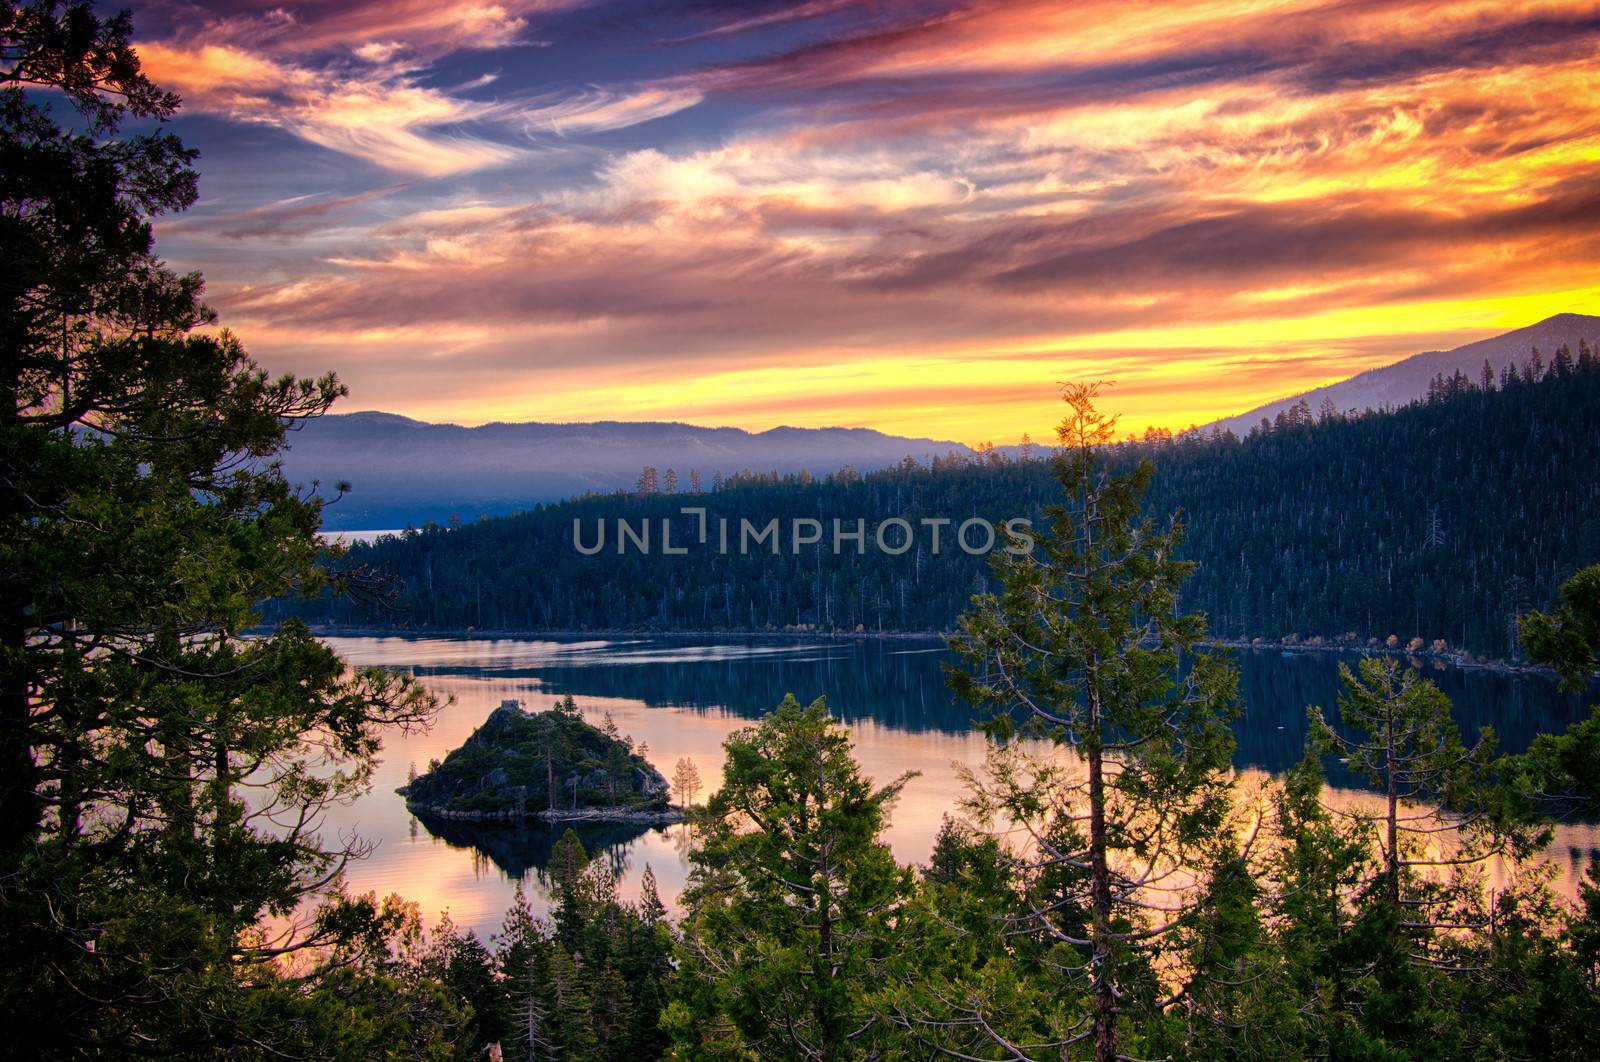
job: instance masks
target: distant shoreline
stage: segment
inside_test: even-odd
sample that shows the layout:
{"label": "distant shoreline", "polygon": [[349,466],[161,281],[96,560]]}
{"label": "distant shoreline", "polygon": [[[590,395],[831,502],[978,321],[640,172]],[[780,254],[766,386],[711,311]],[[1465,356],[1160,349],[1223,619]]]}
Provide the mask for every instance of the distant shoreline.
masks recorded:
{"label": "distant shoreline", "polygon": [[605,637],[708,638],[753,638],[869,641],[874,640],[902,640],[943,641],[955,632],[919,631],[876,631],[872,632],[796,630],[679,629],[669,631],[636,628],[548,629],[431,628],[426,629],[356,626],[310,625],[311,632],[320,637],[385,637],[446,638],[460,640],[484,640]]}
{"label": "distant shoreline", "polygon": [[[437,638],[456,640],[525,640],[545,638],[723,638],[830,641],[946,641],[954,632],[924,631],[865,631],[686,629],[667,631],[631,628],[605,628],[584,630],[458,629],[407,629],[382,627],[314,625],[310,629],[317,637],[358,637]],[[1545,666],[1511,663],[1504,660],[1463,656],[1460,650],[1447,649],[1438,653],[1430,649],[1411,651],[1403,647],[1371,646],[1346,643],[1309,644],[1301,641],[1296,642],[1218,638],[1205,640],[1209,647],[1291,653],[1324,653],[1395,656],[1511,675],[1555,676],[1553,670]]]}

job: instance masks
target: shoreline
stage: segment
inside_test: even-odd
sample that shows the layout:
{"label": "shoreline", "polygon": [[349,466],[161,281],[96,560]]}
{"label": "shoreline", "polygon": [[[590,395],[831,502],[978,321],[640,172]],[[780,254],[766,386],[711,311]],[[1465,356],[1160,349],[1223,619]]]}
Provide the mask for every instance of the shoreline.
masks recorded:
{"label": "shoreline", "polygon": [[[510,640],[608,638],[713,638],[868,642],[875,641],[946,641],[954,632],[928,631],[883,631],[684,629],[669,631],[634,628],[552,629],[508,629],[468,628],[410,629],[364,626],[307,625],[316,637],[351,637],[470,640]],[[1404,647],[1370,646],[1351,643],[1325,643],[1237,638],[1212,638],[1203,642],[1207,647],[1289,653],[1325,653],[1407,657],[1416,662],[1431,661],[1461,668],[1482,670],[1509,675],[1554,677],[1554,671],[1547,666],[1511,663],[1503,660],[1466,655],[1458,649],[1412,651]]]}
{"label": "shoreline", "polygon": [[517,813],[511,808],[496,811],[478,810],[449,810],[437,805],[418,804],[406,800],[406,809],[417,818],[499,825],[518,825],[533,821],[552,826],[568,823],[597,823],[627,825],[664,826],[687,821],[682,809],[670,806],[664,809],[634,810],[605,808],[555,809]]}
{"label": "shoreline", "polygon": [[311,633],[319,637],[363,637],[446,638],[454,640],[527,640],[543,638],[639,637],[662,638],[732,638],[860,641],[897,640],[944,641],[954,632],[922,631],[890,631],[868,632],[790,629],[786,630],[682,629],[668,631],[638,628],[552,629],[435,628],[427,629],[357,626],[307,625]]}

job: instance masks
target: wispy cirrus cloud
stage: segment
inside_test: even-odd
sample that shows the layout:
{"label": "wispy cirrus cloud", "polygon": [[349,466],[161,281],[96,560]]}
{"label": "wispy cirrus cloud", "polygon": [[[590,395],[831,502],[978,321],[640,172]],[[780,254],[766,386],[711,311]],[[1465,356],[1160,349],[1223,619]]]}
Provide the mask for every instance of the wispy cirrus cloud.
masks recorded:
{"label": "wispy cirrus cloud", "polygon": [[169,38],[141,43],[139,53],[153,77],[182,94],[187,109],[280,129],[300,139],[394,172],[434,178],[501,166],[526,154],[525,136],[546,133],[562,135],[621,129],[680,111],[704,98],[692,87],[585,88],[536,94],[516,92],[485,99],[478,90],[494,85],[498,75],[488,71],[456,85],[441,84],[432,63],[460,50],[490,51],[540,42],[528,40],[529,17],[573,6],[565,0],[524,0],[510,4],[402,3],[316,3],[292,7],[248,4],[216,12],[198,25],[182,25]]}
{"label": "wispy cirrus cloud", "polygon": [[698,104],[704,99],[703,93],[690,87],[644,87],[629,92],[590,87],[573,93],[527,101],[518,105],[518,115],[527,133],[565,135],[622,129],[676,113]]}
{"label": "wispy cirrus cloud", "polygon": [[152,22],[170,38],[250,47],[282,56],[367,52],[363,58],[387,62],[403,52],[412,52],[412,59],[432,59],[462,49],[493,50],[528,41],[531,20],[575,6],[582,0],[472,0],[463,4],[433,0],[314,0],[286,3],[281,0],[226,0],[198,5],[172,0],[158,0],[145,6],[141,23]]}
{"label": "wispy cirrus cloud", "polygon": [[389,171],[428,177],[436,177],[503,164],[517,157],[518,149],[462,130],[494,116],[498,108],[422,85],[408,75],[396,73],[346,74],[294,65],[228,45],[201,45],[191,50],[152,42],[141,46],[139,53],[155,78],[179,92],[191,110],[214,113],[236,121],[279,128],[313,144],[367,161]]}

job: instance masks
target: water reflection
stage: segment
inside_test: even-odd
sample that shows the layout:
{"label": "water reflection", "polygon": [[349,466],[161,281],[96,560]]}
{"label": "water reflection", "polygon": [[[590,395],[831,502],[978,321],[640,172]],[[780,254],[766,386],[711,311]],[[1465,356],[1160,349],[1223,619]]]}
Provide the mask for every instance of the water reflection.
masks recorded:
{"label": "water reflection", "polygon": [[[555,845],[564,834],[567,827],[553,828],[538,822],[519,826],[487,825],[419,817],[418,822],[432,836],[452,848],[466,850],[486,860],[510,879],[522,880],[531,873],[538,884],[549,887],[545,874],[551,862]],[[632,869],[628,852],[646,832],[667,833],[667,828],[631,825],[581,823],[571,827],[592,858],[604,861],[616,876],[623,877]]]}
{"label": "water reflection", "polygon": [[[538,709],[569,692],[593,722],[610,713],[621,730],[647,745],[649,758],[668,775],[680,756],[694,760],[709,793],[721,784],[721,744],[729,732],[772,710],[786,692],[805,700],[826,694],[832,712],[849,726],[865,774],[880,780],[920,770],[894,809],[887,840],[901,861],[925,862],[941,819],[962,795],[958,766],[981,764],[986,742],[973,730],[970,710],[950,698],[942,668],[950,659],[937,642],[671,638],[480,639],[330,638],[352,664],[374,664],[409,672],[455,700],[428,735],[390,736],[371,793],[329,819],[332,833],[356,833],[379,844],[374,856],[349,870],[348,883],[358,891],[399,892],[432,915],[448,907],[457,923],[492,931],[519,881],[537,909],[548,900],[542,873],[556,836],[541,828],[511,829],[413,821],[395,790],[413,763],[419,767],[459,745],[502,699],[515,697]],[[1335,654],[1244,651],[1238,653],[1244,710],[1236,726],[1238,766],[1277,774],[1299,759],[1306,741],[1306,705],[1333,707],[1339,690]],[[1455,703],[1458,721],[1470,732],[1491,724],[1505,749],[1520,750],[1541,730],[1559,730],[1586,714],[1580,697],[1561,694],[1548,679],[1428,665],[1424,669]],[[622,894],[633,897],[645,865],[651,867],[671,908],[687,877],[682,828],[635,830],[601,827],[582,836],[618,869]],[[1591,827],[1563,826],[1549,855],[1566,881],[1575,880],[1600,839]],[[1360,783],[1332,764],[1330,782],[1352,790]]]}

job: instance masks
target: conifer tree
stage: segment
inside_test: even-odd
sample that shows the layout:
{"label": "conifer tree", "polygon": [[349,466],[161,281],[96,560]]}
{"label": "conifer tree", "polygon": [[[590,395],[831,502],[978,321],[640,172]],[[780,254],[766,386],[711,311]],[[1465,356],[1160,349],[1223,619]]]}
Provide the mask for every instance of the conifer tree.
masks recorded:
{"label": "conifer tree", "polygon": [[1484,882],[1484,867],[1492,856],[1502,856],[1514,867],[1549,840],[1530,815],[1500,799],[1492,784],[1494,733],[1486,727],[1472,748],[1463,743],[1448,700],[1436,686],[1393,657],[1360,659],[1355,670],[1341,663],[1340,732],[1314,706],[1310,711],[1315,747],[1336,754],[1380,794],[1375,811],[1362,801],[1343,813],[1356,841],[1376,852],[1349,903],[1351,915],[1341,937],[1327,953],[1335,974],[1342,1011],[1334,1009],[1329,1034],[1341,1054],[1403,1049],[1420,1057],[1457,1057],[1467,1030],[1451,1016],[1469,980],[1491,964],[1501,932],[1495,912],[1510,913],[1543,894],[1538,876],[1491,898]]}
{"label": "conifer tree", "polygon": [[[1600,705],[1591,705],[1588,716],[1570,725],[1564,733],[1539,735],[1525,754],[1509,758],[1499,767],[1502,777],[1501,794],[1525,809],[1542,809],[1559,815],[1592,814],[1600,807]],[[1561,586],[1558,606],[1550,612],[1531,611],[1517,618],[1518,639],[1532,661],[1554,669],[1564,689],[1574,692],[1584,691],[1600,666],[1600,565],[1592,565],[1575,573]]]}
{"label": "conifer tree", "polygon": [[[1379,828],[1383,870],[1375,885],[1396,914],[1400,915],[1407,875],[1417,867],[1436,867],[1458,862],[1407,851],[1417,839],[1442,833],[1467,831],[1482,821],[1475,815],[1440,817],[1448,808],[1469,812],[1479,804],[1487,759],[1494,747],[1493,733],[1486,730],[1475,748],[1464,747],[1452,716],[1449,699],[1432,683],[1393,657],[1364,657],[1354,670],[1341,661],[1340,674],[1344,689],[1338,701],[1338,717],[1343,726],[1357,733],[1347,738],[1326,719],[1320,707],[1309,710],[1314,738],[1322,750],[1339,755],[1350,768],[1382,791],[1381,811],[1374,820]],[[1478,850],[1461,856],[1459,862],[1478,862],[1487,854]]]}
{"label": "conifer tree", "polygon": [[876,1045],[893,1030],[872,1008],[884,967],[895,947],[894,920],[910,891],[911,877],[879,839],[889,805],[907,778],[876,788],[858,772],[847,734],[829,718],[822,699],[802,709],[791,695],[758,725],[738,731],[727,739],[723,786],[708,800],[701,844],[695,849],[674,998],[663,1019],[673,1038],[672,1058],[848,1059],[874,1057]]}
{"label": "conifer tree", "polygon": [[1357,894],[1371,875],[1374,863],[1368,834],[1332,813],[1324,803],[1324,777],[1317,753],[1310,750],[1273,788],[1272,808],[1266,822],[1268,861],[1259,878],[1264,889],[1260,903],[1263,916],[1272,926],[1276,953],[1270,990],[1294,1012],[1271,1030],[1287,1056],[1329,1057],[1338,1029],[1350,1013],[1350,972],[1344,963]]}
{"label": "conifer tree", "polygon": [[[1233,668],[1196,648],[1205,635],[1204,617],[1179,610],[1178,590],[1194,566],[1174,558],[1181,531],[1175,518],[1164,530],[1139,512],[1150,466],[1112,474],[1102,464],[1102,449],[1114,439],[1115,421],[1095,409],[1095,385],[1068,385],[1062,394],[1069,410],[1058,432],[1063,451],[1055,466],[1062,500],[1044,509],[1048,524],[1032,552],[995,555],[996,592],[977,595],[952,642],[965,668],[952,674],[953,689],[986,712],[990,733],[1005,739],[1019,729],[1069,751],[1068,761],[993,774],[978,795],[992,812],[1028,826],[1037,853],[1029,872],[1058,878],[1054,897],[1027,913],[1030,923],[1079,953],[1076,961],[1060,963],[1063,977],[1084,982],[1089,996],[1085,1021],[1057,1050],[1087,1040],[1097,1062],[1114,1061],[1136,983],[1149,977],[1143,956],[1178,926],[1187,897],[1171,890],[1178,867],[1204,865],[1198,856],[1223,825],[1227,804],[1236,678]],[[1146,999],[1157,1010],[1168,1001]]]}
{"label": "conifer tree", "polygon": [[678,760],[674,770],[672,785],[673,794],[677,797],[679,804],[685,807],[691,807],[702,785],[698,769],[691,759],[684,757]]}
{"label": "conifer tree", "polygon": [[507,1033],[503,1048],[507,1059],[534,1061],[551,1057],[556,1047],[550,1031],[551,1018],[548,996],[548,970],[550,946],[547,924],[535,918],[519,882],[512,904],[503,918],[501,931],[495,938],[497,963],[508,1001],[506,1007]]}
{"label": "conifer tree", "polygon": [[[0,944],[10,970],[0,981],[0,1003],[77,1053],[224,1053],[246,1041],[260,1048],[316,1033],[302,1017],[256,1026],[272,1005],[292,1010],[317,994],[278,977],[280,957],[326,955],[390,923],[379,907],[326,896],[343,863],[364,850],[320,831],[323,810],[366,787],[384,726],[425,722],[435,702],[410,681],[373,670],[354,672],[295,620],[266,637],[245,638],[261,601],[320,589],[320,500],[285,481],[274,462],[289,424],[324,413],[345,391],[336,378],[268,377],[231,334],[197,331],[216,317],[202,302],[200,276],[173,274],[154,254],[150,218],[188,207],[197,191],[192,152],[161,127],[179,102],[142,74],[127,15],[101,19],[86,2],[0,7],[0,451]],[[60,125],[49,108],[64,101],[77,112],[77,129]],[[151,123],[149,132],[125,132],[128,119]],[[308,917],[320,893],[331,905]]]}

